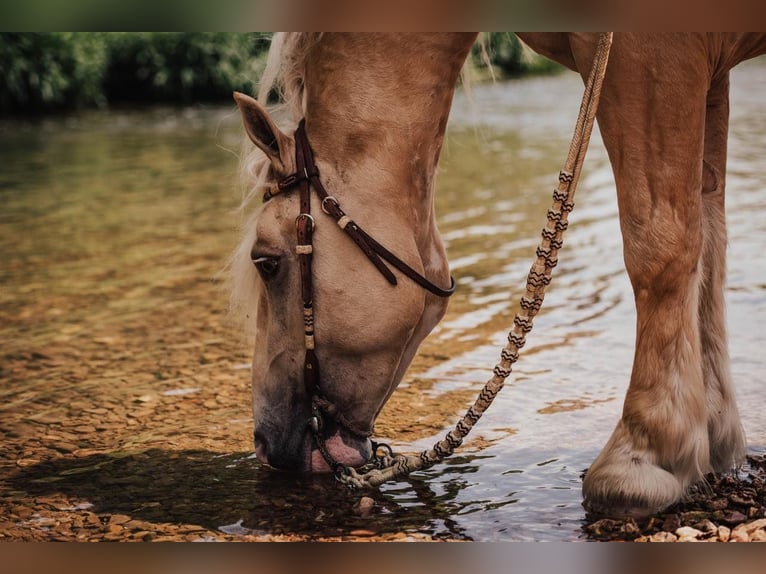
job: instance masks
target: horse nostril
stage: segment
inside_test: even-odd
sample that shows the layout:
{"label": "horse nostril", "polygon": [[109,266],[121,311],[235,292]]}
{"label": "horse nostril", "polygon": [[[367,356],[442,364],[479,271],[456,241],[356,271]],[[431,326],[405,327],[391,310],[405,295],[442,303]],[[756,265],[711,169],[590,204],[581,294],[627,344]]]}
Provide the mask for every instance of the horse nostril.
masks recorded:
{"label": "horse nostril", "polygon": [[265,438],[257,431],[255,431],[253,436],[255,453],[257,460],[263,463],[268,464],[268,444]]}
{"label": "horse nostril", "polygon": [[304,456],[300,450],[292,450],[285,445],[278,443],[271,442],[260,432],[257,431],[253,434],[256,460],[274,469],[290,471],[298,471],[303,469],[304,465]]}

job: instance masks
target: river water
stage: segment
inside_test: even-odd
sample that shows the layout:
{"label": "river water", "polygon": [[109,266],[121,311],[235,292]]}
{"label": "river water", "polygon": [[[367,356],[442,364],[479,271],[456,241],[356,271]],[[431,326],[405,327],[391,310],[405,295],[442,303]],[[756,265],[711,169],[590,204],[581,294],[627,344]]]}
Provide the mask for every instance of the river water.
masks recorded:
{"label": "river water", "polygon": [[[155,511],[132,511],[146,521],[199,524],[232,537],[275,533],[308,537],[400,534],[488,541],[582,539],[581,476],[618,421],[631,367],[634,338],[632,293],[624,270],[613,180],[598,132],[594,133],[564,245],[542,311],[505,389],[454,458],[416,476],[381,487],[372,516],[359,517],[351,509],[357,497],[328,480],[285,477],[260,467],[251,459],[247,344],[227,319],[221,271],[237,239],[236,155],[242,130],[232,106],[91,112],[34,122],[18,121],[0,123],[0,249],[0,310],[4,368],[0,371],[6,441],[17,449],[3,471],[17,498],[62,492],[103,512],[131,514],[132,502],[96,494],[97,456],[144,456],[177,460],[178,455],[236,473],[236,483],[194,490],[195,497],[206,498],[204,518],[165,500],[184,496],[181,476],[164,491],[148,475],[134,484],[133,498],[151,489]],[[377,427],[395,449],[413,451],[429,447],[461,414],[490,375],[510,326],[571,135],[583,86],[577,75],[564,74],[473,87],[471,99],[457,95],[438,175],[437,214],[458,288],[445,318],[424,345]],[[766,314],[766,221],[758,215],[766,200],[766,172],[761,161],[766,147],[766,59],[746,63],[733,71],[728,187],[729,257],[728,312],[732,364],[744,426],[753,451],[766,449],[766,424],[762,380]],[[94,463],[80,471],[66,464],[74,456]],[[194,464],[176,464],[168,473],[194,474]],[[45,425],[43,440],[24,425]],[[125,404],[131,424],[123,429],[120,410]]]}

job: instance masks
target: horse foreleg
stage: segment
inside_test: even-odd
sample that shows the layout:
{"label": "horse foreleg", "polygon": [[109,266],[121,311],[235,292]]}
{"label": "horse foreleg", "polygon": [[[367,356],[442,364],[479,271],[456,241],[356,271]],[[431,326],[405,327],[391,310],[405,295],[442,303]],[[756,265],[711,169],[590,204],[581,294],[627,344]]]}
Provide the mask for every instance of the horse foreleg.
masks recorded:
{"label": "horse foreleg", "polygon": [[699,314],[703,378],[706,391],[707,424],[709,437],[710,463],[714,471],[724,471],[743,461],[745,452],[745,439],[739,416],[730,374],[724,304],[724,288],[726,272],[726,226],[724,206],[728,118],[728,96],[729,84],[727,75],[714,84],[708,95],[706,119],[702,193],[703,238]]}
{"label": "horse foreleg", "polygon": [[[585,507],[591,511],[613,515],[648,515],[673,503],[710,469],[706,403],[699,316],[703,271],[703,225],[702,182],[707,90],[710,82],[705,62],[696,59],[700,46],[685,46],[673,60],[662,56],[662,37],[624,35],[615,39],[599,112],[599,125],[615,172],[626,268],[634,291],[637,316],[634,364],[621,418],[611,437],[586,474],[583,489]],[[574,39],[575,54],[581,53]]]}

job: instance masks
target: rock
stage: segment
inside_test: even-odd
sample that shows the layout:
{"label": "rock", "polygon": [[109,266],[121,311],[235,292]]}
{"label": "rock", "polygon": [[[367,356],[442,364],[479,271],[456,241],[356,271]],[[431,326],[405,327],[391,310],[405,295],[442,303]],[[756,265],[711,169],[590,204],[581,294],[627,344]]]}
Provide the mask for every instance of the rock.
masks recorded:
{"label": "rock", "polygon": [[70,453],[79,449],[80,447],[73,443],[61,441],[57,441],[50,444],[49,447],[64,454]]}
{"label": "rock", "polygon": [[711,510],[720,510],[724,509],[728,507],[728,500],[725,498],[718,498],[709,500],[704,504]]}
{"label": "rock", "polygon": [[662,530],[669,532],[674,532],[681,527],[681,521],[680,517],[676,514],[671,514],[666,517],[662,525]]}
{"label": "rock", "polygon": [[614,532],[620,529],[623,525],[622,521],[608,518],[603,518],[586,526],[587,532],[596,537],[610,536]]}
{"label": "rock", "polygon": [[680,515],[681,523],[684,524],[694,524],[699,522],[709,517],[709,512],[703,511],[688,511],[690,512],[685,512]]}
{"label": "rock", "polygon": [[131,521],[131,517],[126,515],[116,514],[109,517],[109,524],[124,525],[130,521]]}
{"label": "rock", "polygon": [[374,500],[371,497],[364,496],[354,505],[353,510],[355,514],[365,517],[369,516],[375,504]]}
{"label": "rock", "polygon": [[708,533],[708,534],[717,532],[718,528],[715,524],[708,519],[703,519],[703,520],[695,524],[694,528],[698,529],[704,533]]}
{"label": "rock", "polygon": [[627,519],[620,529],[620,531],[626,539],[630,539],[635,537],[641,533],[641,530],[633,519]]}
{"label": "rock", "polygon": [[734,526],[746,521],[747,517],[742,513],[734,510],[735,511],[729,511],[724,514],[721,521],[730,526]]}
{"label": "rock", "polygon": [[732,530],[729,539],[730,542],[749,542],[750,538],[744,525],[740,524]]}
{"label": "rock", "polygon": [[674,533],[677,535],[680,542],[689,541],[695,541],[701,538],[704,532],[691,527],[685,526],[677,529]]}
{"label": "rock", "polygon": [[760,529],[753,532],[750,536],[750,542],[766,542],[766,529]]}
{"label": "rock", "polygon": [[676,535],[670,532],[659,532],[650,536],[650,542],[676,542],[678,539]]}
{"label": "rock", "polygon": [[757,530],[766,528],[766,519],[761,519],[748,523],[742,525],[747,533],[750,534]]}
{"label": "rock", "polygon": [[731,494],[729,497],[730,502],[737,505],[744,506],[751,506],[755,504],[755,501],[751,498],[744,498],[736,494]]}

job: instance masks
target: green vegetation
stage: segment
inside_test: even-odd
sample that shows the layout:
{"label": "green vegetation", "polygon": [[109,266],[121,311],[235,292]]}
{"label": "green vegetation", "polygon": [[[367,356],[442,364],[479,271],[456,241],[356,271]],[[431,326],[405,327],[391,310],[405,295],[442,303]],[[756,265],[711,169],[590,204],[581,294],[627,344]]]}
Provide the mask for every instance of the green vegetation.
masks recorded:
{"label": "green vegetation", "polygon": [[188,103],[230,98],[233,90],[253,93],[255,82],[261,74],[269,44],[269,36],[243,33],[119,33],[108,35],[109,61],[105,78],[105,90],[108,101],[159,101]]}
{"label": "green vegetation", "polygon": [[[123,102],[166,102],[187,104],[228,99],[234,89],[251,93],[263,68],[270,37],[270,33],[87,33],[0,33],[0,115],[27,113],[34,114],[83,107],[91,107]],[[544,73],[557,69],[555,65],[523,48],[516,37],[509,33],[487,33],[483,42],[493,69],[499,77],[513,77],[528,73]],[[487,65],[477,45],[472,56],[479,67]]]}
{"label": "green vegetation", "polygon": [[481,45],[477,43],[472,49],[472,59],[475,66],[481,69],[490,65],[495,76],[502,78],[513,78],[533,74],[548,74],[557,72],[563,69],[560,65],[544,57],[537,54],[523,44],[514,34],[506,32],[492,32],[483,34],[483,51]]}
{"label": "green vegetation", "polygon": [[246,33],[153,33],[0,33],[0,114],[36,113],[121,102],[176,102],[186,104],[230,98],[233,90],[252,92],[254,84],[262,71],[270,35]]}
{"label": "green vegetation", "polygon": [[10,113],[24,111],[35,112],[73,106],[104,104],[103,80],[107,65],[105,38],[97,34],[60,33],[48,34],[2,33],[0,37],[0,113]]}

